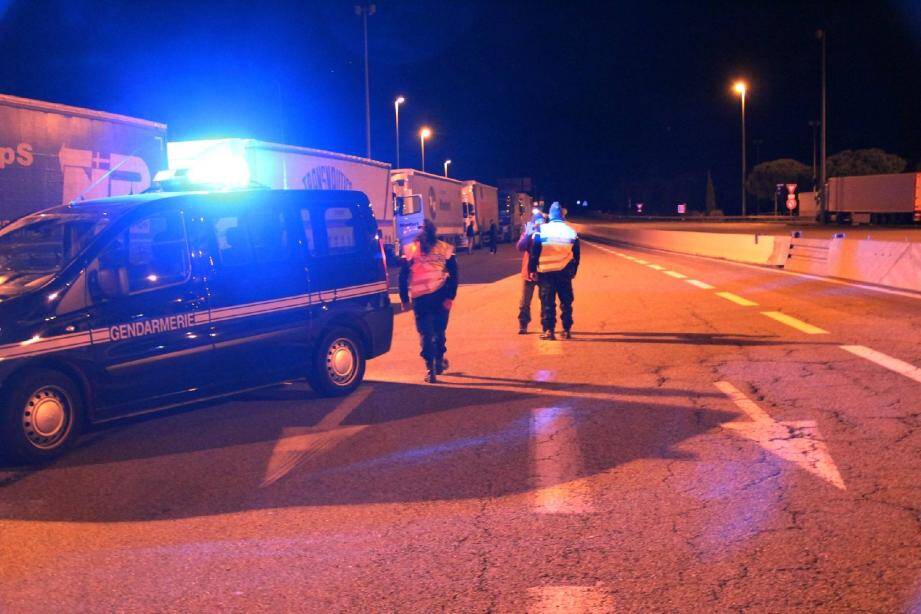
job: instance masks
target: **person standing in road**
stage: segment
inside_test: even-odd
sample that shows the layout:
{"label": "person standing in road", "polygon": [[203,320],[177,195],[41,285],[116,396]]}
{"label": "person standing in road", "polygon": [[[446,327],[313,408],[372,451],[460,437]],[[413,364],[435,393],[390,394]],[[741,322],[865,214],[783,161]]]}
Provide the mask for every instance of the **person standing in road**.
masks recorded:
{"label": "person standing in road", "polygon": [[425,220],[421,234],[404,252],[399,281],[399,290],[403,311],[408,310],[411,304],[414,314],[416,327],[420,337],[421,355],[426,365],[425,382],[437,383],[437,377],[449,367],[446,357],[446,332],[449,316],[458,287],[458,269],[453,247],[447,243],[437,239],[435,224],[429,220]]}
{"label": "person standing in road", "polygon": [[494,220],[491,219],[488,233],[489,249],[491,254],[497,254],[498,228]]}
{"label": "person standing in road", "polygon": [[535,235],[540,232],[540,225],[544,222],[543,214],[535,209],[532,218],[525,226],[517,243],[517,248],[522,254],[522,263],[521,274],[523,281],[518,315],[519,329],[518,333],[522,335],[527,334],[528,328],[531,318],[531,304],[537,283],[532,278],[529,268],[530,254]]}
{"label": "person standing in road", "polygon": [[574,299],[572,281],[576,275],[580,260],[580,245],[576,231],[564,221],[562,207],[557,201],[550,206],[549,221],[541,225],[539,233],[534,236],[530,253],[529,272],[538,283],[541,306],[542,339],[555,340],[556,308],[556,298],[559,297],[561,321],[563,326],[562,338],[571,339],[571,328],[573,323],[572,306]]}
{"label": "person standing in road", "polygon": [[472,254],[474,249],[474,242],[475,234],[474,223],[472,219],[467,225],[465,232],[466,237],[467,241],[467,249],[468,255]]}

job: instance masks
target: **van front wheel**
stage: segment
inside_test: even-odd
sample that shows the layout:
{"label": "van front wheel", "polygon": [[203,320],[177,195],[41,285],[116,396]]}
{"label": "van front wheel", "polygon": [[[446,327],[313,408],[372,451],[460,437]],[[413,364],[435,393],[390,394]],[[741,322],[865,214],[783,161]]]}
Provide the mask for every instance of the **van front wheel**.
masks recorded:
{"label": "van front wheel", "polygon": [[366,363],[362,344],[355,333],[346,328],[336,327],[326,333],[317,347],[316,355],[308,379],[313,389],[322,396],[340,396],[347,395],[359,386],[363,378]]}
{"label": "van front wheel", "polygon": [[38,369],[21,375],[2,398],[0,428],[0,450],[13,462],[32,464],[51,460],[61,455],[76,439],[81,425],[82,405],[81,395],[72,380],[57,371],[45,369]]}

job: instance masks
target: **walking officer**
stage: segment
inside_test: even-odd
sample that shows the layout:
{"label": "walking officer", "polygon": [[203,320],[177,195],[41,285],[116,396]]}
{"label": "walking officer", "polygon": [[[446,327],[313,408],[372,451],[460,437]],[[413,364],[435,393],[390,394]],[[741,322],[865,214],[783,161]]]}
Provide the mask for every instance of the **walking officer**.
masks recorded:
{"label": "walking officer", "polygon": [[426,364],[425,382],[433,383],[437,381],[436,375],[442,374],[449,366],[446,357],[446,332],[449,316],[458,287],[458,271],[453,246],[437,239],[435,223],[425,219],[422,231],[416,240],[405,249],[399,280],[399,290],[403,310],[408,310],[411,298],[417,330],[420,336],[421,354]]}
{"label": "walking officer", "polygon": [[556,308],[556,298],[559,297],[561,322],[563,326],[562,338],[567,339],[571,338],[573,293],[572,281],[577,272],[580,260],[580,248],[578,236],[575,230],[563,220],[563,207],[557,202],[553,202],[549,212],[549,221],[541,225],[539,233],[534,237],[529,264],[529,273],[537,280],[541,305],[541,321],[543,332],[540,339],[555,340]]}

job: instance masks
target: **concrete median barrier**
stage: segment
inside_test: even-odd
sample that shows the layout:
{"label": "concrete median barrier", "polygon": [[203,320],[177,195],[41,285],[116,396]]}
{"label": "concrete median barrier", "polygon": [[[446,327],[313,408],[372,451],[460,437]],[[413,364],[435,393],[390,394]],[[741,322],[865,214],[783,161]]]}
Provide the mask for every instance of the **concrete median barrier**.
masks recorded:
{"label": "concrete median barrier", "polygon": [[753,264],[780,267],[790,271],[830,277],[912,291],[921,292],[921,243],[850,239],[844,238],[823,239],[749,234],[738,234],[614,227],[601,225],[575,224],[577,230],[584,236],[595,236],[637,246]]}
{"label": "concrete median barrier", "polygon": [[772,264],[780,266],[786,261],[789,242],[788,238],[763,235],[677,231],[635,228],[615,228],[581,224],[575,224],[577,231],[584,235],[594,235],[633,245],[683,253],[724,259],[753,264]]}

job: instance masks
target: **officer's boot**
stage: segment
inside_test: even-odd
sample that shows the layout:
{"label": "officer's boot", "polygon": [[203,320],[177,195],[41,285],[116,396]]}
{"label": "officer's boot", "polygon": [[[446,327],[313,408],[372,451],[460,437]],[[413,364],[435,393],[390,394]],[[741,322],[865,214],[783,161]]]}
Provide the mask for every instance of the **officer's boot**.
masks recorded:
{"label": "officer's boot", "polygon": [[425,382],[430,383],[437,383],[437,379],[436,375],[437,371],[435,361],[427,361],[427,372],[425,378]]}
{"label": "officer's boot", "polygon": [[440,359],[436,360],[435,367],[436,365],[436,375],[442,375],[449,367],[449,361],[445,356]]}

